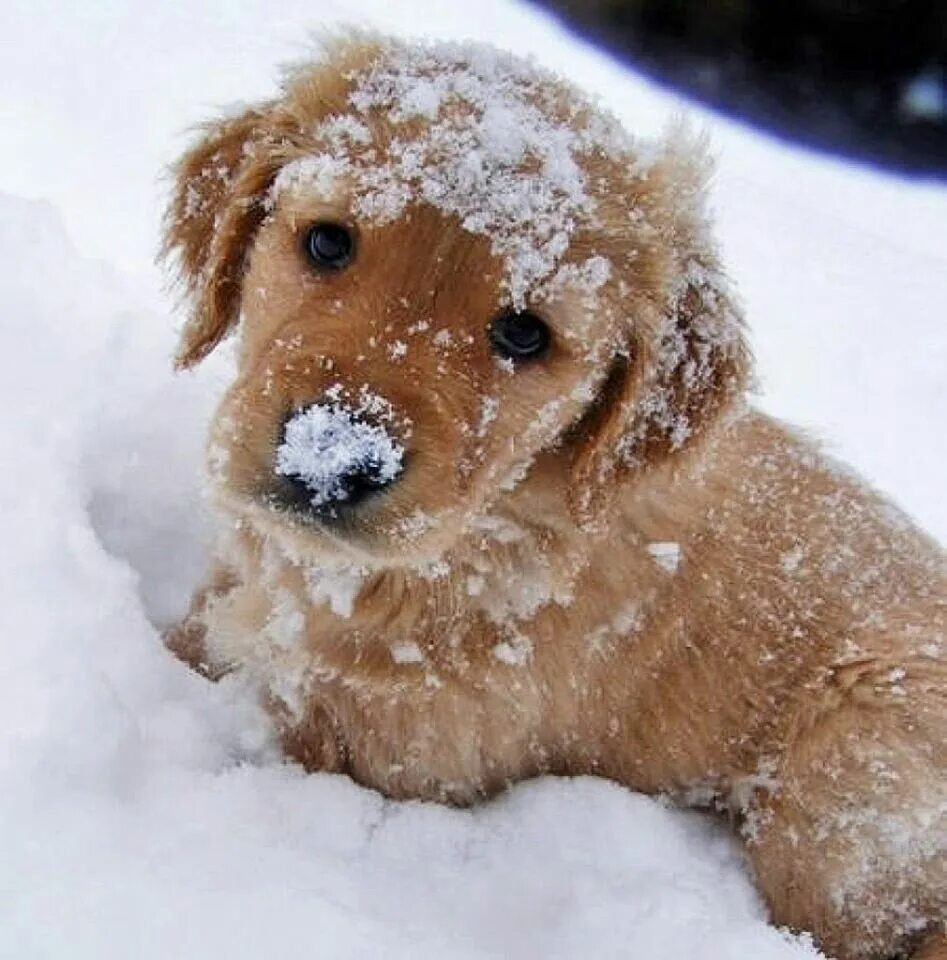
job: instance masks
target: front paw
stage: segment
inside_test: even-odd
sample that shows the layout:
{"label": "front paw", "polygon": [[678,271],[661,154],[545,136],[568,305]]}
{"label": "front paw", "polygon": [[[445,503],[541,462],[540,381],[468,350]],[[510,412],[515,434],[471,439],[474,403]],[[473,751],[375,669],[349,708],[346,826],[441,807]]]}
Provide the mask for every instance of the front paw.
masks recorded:
{"label": "front paw", "polygon": [[211,680],[216,680],[224,674],[212,667],[205,647],[206,625],[193,617],[187,617],[179,624],[163,632],[162,641],[168,650],[197,673]]}

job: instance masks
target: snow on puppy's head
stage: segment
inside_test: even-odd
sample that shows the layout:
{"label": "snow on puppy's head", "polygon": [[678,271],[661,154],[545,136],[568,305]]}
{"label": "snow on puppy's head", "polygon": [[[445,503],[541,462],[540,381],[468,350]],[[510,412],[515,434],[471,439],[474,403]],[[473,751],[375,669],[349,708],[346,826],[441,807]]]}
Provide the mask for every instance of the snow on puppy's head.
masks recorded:
{"label": "snow on puppy's head", "polygon": [[[617,152],[632,141],[612,119],[564,105],[553,76],[527,63],[481,45],[442,44],[396,47],[361,73],[353,73],[349,104],[352,114],[330,116],[311,128],[320,150],[287,164],[276,179],[272,192],[309,189],[318,194],[330,193],[341,179],[347,184],[354,212],[360,219],[382,224],[404,216],[409,206],[422,202],[456,218],[463,230],[486,237],[503,266],[502,285],[512,304],[520,309],[552,282],[581,220],[593,220],[597,204],[588,189],[581,160],[601,151]],[[591,255],[586,286],[596,290],[608,277],[608,260]],[[373,133],[383,123],[395,135],[383,154]]]}

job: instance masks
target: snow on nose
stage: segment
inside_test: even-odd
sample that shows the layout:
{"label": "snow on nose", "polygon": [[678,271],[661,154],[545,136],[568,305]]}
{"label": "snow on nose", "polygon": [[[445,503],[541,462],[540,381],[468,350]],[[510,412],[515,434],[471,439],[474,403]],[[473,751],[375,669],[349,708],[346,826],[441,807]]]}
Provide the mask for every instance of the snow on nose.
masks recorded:
{"label": "snow on nose", "polygon": [[305,486],[312,506],[318,507],[357,500],[370,489],[379,489],[393,482],[402,470],[404,448],[385,428],[360,416],[360,411],[340,403],[316,403],[297,412],[285,422],[283,439],[276,450],[275,473]]}

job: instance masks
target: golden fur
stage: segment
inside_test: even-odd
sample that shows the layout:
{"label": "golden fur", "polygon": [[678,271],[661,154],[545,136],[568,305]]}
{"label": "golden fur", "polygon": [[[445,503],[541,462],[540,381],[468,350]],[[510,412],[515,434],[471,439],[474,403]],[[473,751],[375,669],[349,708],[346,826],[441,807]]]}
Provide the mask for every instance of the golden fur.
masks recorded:
{"label": "golden fur", "polygon": [[[417,202],[390,223],[359,222],[345,189],[327,195],[298,182],[273,190],[279,171],[324,147],[314,131],[325,118],[351,115],[354,78],[410,48],[394,41],[354,35],[329,44],[320,62],[295,72],[280,98],[210,126],[179,165],[166,238],[195,302],[177,362],[193,366],[240,322],[238,373],[214,421],[210,449],[215,500],[226,521],[219,568],[168,645],[211,676],[237,666],[258,684],[282,730],[286,751],[310,769],[342,771],[388,795],[470,804],[538,773],[597,774],[646,792],[669,792],[727,809],[738,825],[774,922],[812,931],[829,954],[843,958],[886,958],[944,921],[947,784],[943,555],[906,518],[785,426],[743,405],[748,363],[738,312],[726,290],[702,210],[704,163],[698,146],[673,136],[642,166],[632,147],[582,155],[597,215],[575,223],[562,264],[581,265],[593,253],[611,263],[608,280],[593,290],[560,283],[535,306],[554,330],[554,351],[541,363],[513,371],[492,357],[485,327],[504,305],[502,260],[485,237],[434,206]],[[299,521],[265,502],[281,417],[316,400],[334,383],[376,389],[411,423],[408,467],[400,480],[340,528]],[[299,233],[318,219],[349,223],[359,239],[356,261],[338,274],[317,276],[300,254]],[[401,122],[361,111],[372,136],[368,165],[425,130],[424,117]],[[575,126],[596,113],[570,86],[535,71],[554,120]],[[936,931],[923,957],[945,956]]]}

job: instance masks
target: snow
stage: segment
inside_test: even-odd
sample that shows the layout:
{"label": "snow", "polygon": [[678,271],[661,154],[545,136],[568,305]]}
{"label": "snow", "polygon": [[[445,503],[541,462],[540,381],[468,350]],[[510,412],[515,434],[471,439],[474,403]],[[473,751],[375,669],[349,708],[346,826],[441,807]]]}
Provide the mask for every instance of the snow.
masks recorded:
{"label": "snow", "polygon": [[648,545],[647,549],[649,553],[658,565],[667,572],[672,574],[676,572],[679,566],[681,553],[680,546],[677,542],[655,542]]}
{"label": "snow", "polygon": [[[489,238],[492,250],[506,265],[504,284],[514,308],[525,309],[527,292],[535,299],[564,282],[556,270],[580,218],[593,217],[595,205],[587,189],[580,161],[596,153],[630,151],[631,138],[614,119],[573,109],[558,119],[560,93],[554,75],[529,62],[483,44],[441,42],[392,48],[363,74],[354,76],[350,104],[367,119],[365,123],[331,117],[317,125],[312,134],[326,151],[288,163],[276,179],[272,195],[305,187],[330,199],[337,182],[344,179],[354,195],[353,209],[360,219],[383,224],[399,218],[410,203],[420,201],[457,217],[463,230]],[[598,255],[581,265],[568,265],[569,279],[580,278],[586,288],[595,289],[607,280],[609,265]],[[382,163],[369,131],[379,117],[394,127],[395,140]],[[422,133],[408,132],[419,118],[425,120]],[[647,176],[646,164],[638,175]]]}
{"label": "snow", "polygon": [[286,423],[285,436],[276,451],[276,472],[280,475],[301,480],[311,495],[310,502],[315,508],[341,502],[351,497],[348,483],[355,475],[366,475],[374,483],[382,485],[395,479],[401,470],[404,449],[383,426],[363,420],[360,410],[337,404],[316,403],[294,414]]}
{"label": "snow", "polygon": [[[251,0],[225,12],[208,3],[64,6],[41,0],[7,10],[0,90],[6,145],[0,159],[0,506],[3,657],[0,661],[0,956],[20,958],[257,958],[286,953],[334,957],[579,957],[812,958],[816,950],[769,927],[735,843],[704,817],[596,780],[539,780],[475,811],[391,803],[341,777],[303,774],[277,757],[264,719],[235,676],[211,686],[164,653],[157,631],[180,616],[205,567],[207,535],[197,478],[207,418],[232,368],[226,352],[215,354],[195,376],[172,377],[173,332],[167,295],[150,261],[158,233],[160,167],[180,151],[183,130],[222,103],[272,94],[276,63],[302,54],[306,29],[343,16],[401,32],[412,23],[451,40],[471,35],[529,52],[598,93],[637,136],[657,133],[679,105],[516,4],[490,0],[471,18],[468,4],[359,2],[273,5]],[[897,497],[934,534],[947,535],[943,482],[947,275],[947,191],[815,158],[713,120],[713,139],[720,161],[714,196],[726,264],[746,303],[767,408],[827,435],[838,454]],[[343,611],[359,574],[354,571],[325,597]],[[296,611],[288,610],[274,640],[291,644]],[[439,101],[431,90],[410,109],[431,112]],[[527,656],[512,637],[497,656]],[[360,399],[340,397],[328,409],[357,408]],[[787,571],[807,561],[794,551],[782,558]],[[397,650],[412,662],[422,651]]]}

